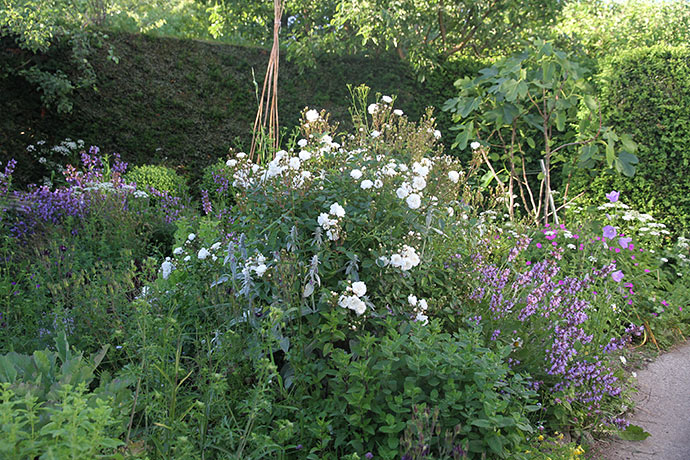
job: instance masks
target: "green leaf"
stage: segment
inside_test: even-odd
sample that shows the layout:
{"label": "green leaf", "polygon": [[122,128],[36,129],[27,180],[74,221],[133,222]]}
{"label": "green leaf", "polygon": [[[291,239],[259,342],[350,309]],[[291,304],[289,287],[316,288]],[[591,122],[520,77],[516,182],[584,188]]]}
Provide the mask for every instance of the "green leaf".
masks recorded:
{"label": "green leaf", "polygon": [[625,430],[618,433],[618,435],[621,439],[631,441],[641,441],[645,439],[651,435],[640,427],[636,425],[630,424]]}
{"label": "green leaf", "polygon": [[633,153],[637,151],[637,145],[632,139],[630,135],[626,134],[620,134],[620,139],[623,145],[624,149],[631,153]]}
{"label": "green leaf", "polygon": [[593,112],[599,111],[598,110],[598,104],[596,100],[593,96],[589,95],[585,95],[584,97],[584,101],[587,107]]}
{"label": "green leaf", "polygon": [[611,138],[607,143],[606,146],[606,159],[608,167],[612,167],[613,164],[615,159],[614,142]]}

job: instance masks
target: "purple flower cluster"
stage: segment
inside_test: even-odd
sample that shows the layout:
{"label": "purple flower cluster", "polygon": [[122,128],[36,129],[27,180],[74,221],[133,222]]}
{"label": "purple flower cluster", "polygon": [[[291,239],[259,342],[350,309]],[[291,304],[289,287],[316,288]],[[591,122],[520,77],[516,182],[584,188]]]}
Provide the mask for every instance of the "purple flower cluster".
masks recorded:
{"label": "purple flower cluster", "polygon": [[[601,338],[594,335],[603,331],[589,330],[588,321],[595,310],[591,302],[595,295],[594,286],[596,282],[606,282],[616,270],[615,262],[578,276],[563,276],[558,261],[562,258],[563,250],[555,245],[545,254],[546,258],[526,265],[512,264],[530,244],[530,239],[520,238],[509,252],[507,266],[500,266],[487,262],[485,257],[478,255],[473,257],[473,271],[477,275],[475,287],[468,298],[488,308],[487,327],[492,331],[490,341],[499,339],[500,327],[515,325],[527,338],[524,345],[514,346],[515,353],[527,354],[531,363],[536,356],[542,355],[544,362],[542,369],[526,368],[534,378],[543,379],[542,389],[547,392],[568,394],[568,402],[581,401],[590,415],[598,417],[603,398],[619,396],[621,384],[605,358],[601,358],[629,344],[631,335],[639,334],[640,329],[631,324],[622,337],[612,338],[607,345],[597,347],[595,343],[601,343]],[[555,232],[549,232],[547,239],[555,239]],[[511,362],[514,368],[519,361],[511,358]]]}

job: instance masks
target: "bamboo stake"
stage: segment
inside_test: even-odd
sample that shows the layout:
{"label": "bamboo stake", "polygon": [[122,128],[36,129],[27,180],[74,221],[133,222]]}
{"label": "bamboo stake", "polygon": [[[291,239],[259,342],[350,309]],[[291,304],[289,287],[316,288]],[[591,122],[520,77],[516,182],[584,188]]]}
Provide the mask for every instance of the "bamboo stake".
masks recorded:
{"label": "bamboo stake", "polygon": [[[250,159],[255,161],[255,156],[259,141],[259,135],[263,132],[267,132],[270,146],[277,152],[279,145],[278,89],[279,55],[280,57],[279,42],[279,33],[281,25],[281,20],[284,7],[281,0],[274,0],[273,42],[258,108],[253,128],[253,134],[250,153]],[[268,109],[264,112],[264,108]]]}

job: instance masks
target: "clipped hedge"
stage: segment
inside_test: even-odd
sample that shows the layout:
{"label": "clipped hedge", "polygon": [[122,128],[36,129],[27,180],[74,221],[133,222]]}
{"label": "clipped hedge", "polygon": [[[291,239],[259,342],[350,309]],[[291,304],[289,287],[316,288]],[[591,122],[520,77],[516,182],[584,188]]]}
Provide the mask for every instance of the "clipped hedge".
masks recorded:
{"label": "clipped hedge", "polygon": [[605,123],[615,126],[617,132],[625,132],[631,134],[640,147],[637,154],[640,159],[636,175],[631,179],[621,176],[605,174],[580,187],[586,187],[589,199],[595,202],[605,202],[604,194],[612,190],[621,191],[625,203],[639,210],[650,213],[676,233],[686,233],[690,228],[690,135],[690,47],[672,47],[659,45],[626,51],[605,61],[598,77],[600,97]]}
{"label": "clipped hedge", "polygon": [[[0,114],[0,161],[14,157],[20,161],[16,175],[20,183],[40,180],[25,149],[29,145],[45,139],[50,146],[67,137],[84,140],[87,145],[99,145],[105,153],[117,152],[130,164],[163,164],[174,167],[194,182],[199,180],[204,167],[213,163],[232,148],[238,151],[249,148],[257,104],[253,78],[261,87],[268,59],[268,50],[197,41],[110,32],[108,41],[119,60],[117,64],[108,59],[108,46],[97,49],[90,59],[96,73],[95,88],[86,88],[75,91],[73,113],[60,115],[42,107],[39,92],[20,77],[0,78]],[[398,104],[412,120],[418,120],[428,106],[440,107],[454,93],[453,82],[462,75],[475,73],[482,66],[469,59],[452,62],[421,83],[412,68],[394,55],[321,56],[315,68],[301,72],[297,63],[281,60],[279,83],[280,124],[287,131],[298,124],[301,110],[308,104],[315,109],[326,109],[345,131],[351,126],[350,108],[351,98],[346,85],[365,84],[372,88],[372,96],[377,92],[398,97]],[[70,73],[66,55],[58,46],[40,58]],[[450,115],[437,110],[438,127],[449,140]]]}
{"label": "clipped hedge", "polygon": [[188,189],[185,178],[176,173],[174,169],[168,167],[157,165],[144,165],[133,167],[125,176],[126,182],[134,182],[140,190],[146,190],[150,187],[162,192],[169,192],[176,196],[185,195],[188,193]]}

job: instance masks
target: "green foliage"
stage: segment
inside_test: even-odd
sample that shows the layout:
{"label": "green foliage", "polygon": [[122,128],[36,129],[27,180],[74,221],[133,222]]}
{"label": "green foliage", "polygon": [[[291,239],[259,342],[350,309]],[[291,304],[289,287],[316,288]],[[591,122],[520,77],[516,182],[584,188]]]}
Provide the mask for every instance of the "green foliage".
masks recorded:
{"label": "green foliage", "polygon": [[[123,420],[129,405],[131,393],[128,389],[129,382],[121,379],[113,379],[106,373],[101,374],[97,388],[84,394],[85,390],[91,385],[95,378],[94,372],[104,358],[109,347],[105,347],[88,359],[80,352],[73,352],[70,348],[65,334],[61,333],[55,339],[56,351],[38,350],[31,355],[23,355],[13,352],[0,356],[0,383],[4,384],[4,391],[9,390],[18,397],[33,401],[33,405],[37,404],[52,405],[62,400],[75,389],[80,388],[74,396],[86,398],[83,402],[93,405],[98,399],[107,401],[113,415],[121,424],[120,428],[124,429]],[[38,430],[50,423],[49,419],[41,416],[31,424]]]}
{"label": "green foliage", "polygon": [[687,44],[690,39],[690,4],[683,0],[628,0],[622,2],[606,1],[577,1],[565,3],[561,17],[554,28],[554,33],[558,36],[558,40],[580,49],[593,59],[604,59],[625,50],[657,45],[677,46]]}
{"label": "green foliage", "polygon": [[[6,0],[0,12],[0,39],[3,45],[5,58],[0,67],[0,77],[19,76],[35,87],[41,94],[41,100],[44,106],[56,109],[58,113],[69,113],[73,108],[73,96],[76,89],[93,87],[96,78],[93,67],[89,60],[94,50],[103,46],[103,40],[108,37],[85,26],[90,22],[92,7],[96,2],[87,0],[72,1],[68,0],[50,0],[45,2],[33,0]],[[67,53],[64,65],[55,66],[55,61],[46,63],[37,52],[55,54],[56,46]],[[113,59],[112,47],[109,54]],[[11,46],[12,41],[18,48]]]}
{"label": "green foliage", "polygon": [[[325,325],[344,322],[336,317],[348,314],[341,310],[326,315],[324,327],[308,340],[312,353],[303,356],[298,345],[294,353],[295,386],[310,390],[306,395],[298,389],[296,395],[304,405],[296,422],[309,441],[309,445],[320,446],[309,453],[320,458],[340,458],[347,453],[373,452],[377,458],[391,459],[425,446],[427,454],[437,458],[452,458],[453,447],[461,447],[467,454],[467,458],[480,458],[487,454],[494,458],[519,458],[526,436],[532,429],[526,416],[533,393],[526,388],[526,383],[521,376],[512,374],[504,360],[509,352],[508,348],[492,351],[482,346],[474,332],[461,330],[453,334],[442,333],[438,324],[412,325],[392,319],[370,321],[365,329],[354,332],[335,331]],[[423,440],[417,438],[401,447],[400,438],[407,429],[416,425],[415,416],[425,408],[439,411],[435,437]],[[324,436],[318,428],[319,424],[329,425],[330,433]],[[326,454],[335,449],[336,455]]]}
{"label": "green foliage", "polygon": [[[532,2],[527,6],[520,1],[410,0],[399,1],[379,0],[365,2],[325,0],[289,0],[284,2],[285,8],[282,31],[282,43],[287,43],[288,58],[302,67],[313,67],[317,62],[316,57],[323,54],[335,54],[342,55],[386,50],[395,52],[415,68],[428,70],[445,62],[448,57],[457,54],[487,56],[510,50],[523,39],[539,34],[551,24],[562,6],[562,2],[547,0]],[[265,46],[272,37],[269,32],[272,25],[273,11],[271,2],[260,3],[233,0],[215,3],[209,10],[211,17],[211,30],[215,37],[225,35],[244,38]]]}
{"label": "green foliage", "polygon": [[156,165],[143,165],[141,166],[135,166],[126,173],[124,178],[127,183],[135,183],[138,190],[147,190],[150,188],[163,192],[169,192],[175,196],[185,196],[189,193],[185,178],[180,175],[173,169],[168,167]]}
{"label": "green foliage", "polygon": [[[472,140],[472,149],[478,151],[478,161],[487,164],[487,181],[496,180],[500,191],[504,196],[512,219],[515,205],[514,198],[518,192],[525,215],[535,222],[542,217],[546,223],[550,213],[548,190],[552,189],[551,167],[561,164],[565,175],[569,177],[576,166],[590,168],[604,164],[628,176],[633,176],[638,161],[634,154],[636,146],[627,136],[618,137],[611,128],[601,126],[597,103],[586,81],[588,71],[570,55],[553,47],[551,43],[538,40],[523,52],[501,60],[492,66],[481,70],[479,76],[473,79],[466,77],[456,82],[460,95],[446,102],[443,109],[453,112],[458,132],[453,146],[464,150]],[[528,170],[539,169],[541,161],[543,166],[537,193],[537,182],[527,180]],[[574,154],[575,149],[579,149],[579,158]]]}
{"label": "green foliage", "polygon": [[56,391],[56,398],[50,405],[41,403],[32,393],[17,395],[8,384],[0,383],[0,431],[4,440],[0,447],[0,454],[9,459],[32,458],[88,458],[123,459],[122,454],[116,453],[115,449],[124,443],[116,437],[122,432],[123,416],[114,411],[108,400],[99,398],[90,402],[86,384],[73,385],[67,384]]}
{"label": "green foliage", "polygon": [[612,190],[621,192],[629,205],[638,210],[650,214],[663,223],[675,234],[681,234],[690,230],[690,197],[687,193],[690,182],[690,157],[688,153],[690,144],[690,49],[683,47],[656,46],[623,52],[606,60],[599,75],[602,112],[605,122],[622,131],[629,132],[640,145],[639,154],[641,162],[633,179],[606,174],[594,179],[583,177],[578,184],[591,202],[602,202],[605,194]]}

